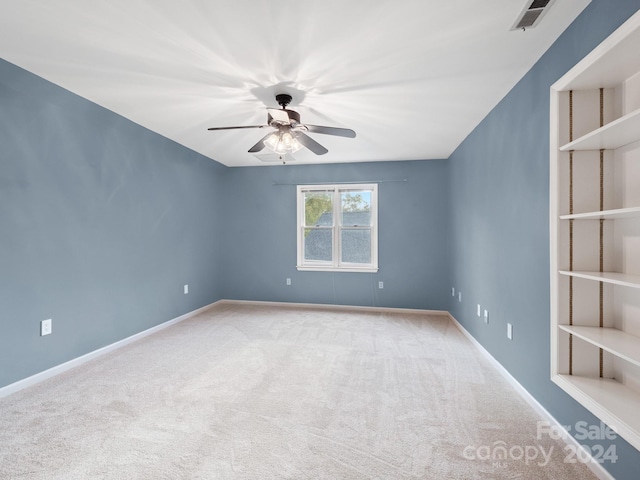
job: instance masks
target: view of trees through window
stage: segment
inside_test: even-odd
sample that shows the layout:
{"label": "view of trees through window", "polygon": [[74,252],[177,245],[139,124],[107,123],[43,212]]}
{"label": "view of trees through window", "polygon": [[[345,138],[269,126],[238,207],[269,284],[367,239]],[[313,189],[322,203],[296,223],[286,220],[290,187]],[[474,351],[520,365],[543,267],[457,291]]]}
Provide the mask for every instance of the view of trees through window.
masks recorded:
{"label": "view of trees through window", "polygon": [[[305,195],[305,225],[307,226],[332,225],[333,207],[333,193],[329,192],[307,192]],[[321,222],[321,217],[324,220]]]}
{"label": "view of trees through window", "polygon": [[[310,226],[333,225],[333,192],[307,192],[305,195],[305,225]],[[370,192],[342,192],[341,197],[343,217],[345,213],[352,213],[369,214],[359,217],[367,220],[366,225],[370,225],[370,210],[371,196]]]}

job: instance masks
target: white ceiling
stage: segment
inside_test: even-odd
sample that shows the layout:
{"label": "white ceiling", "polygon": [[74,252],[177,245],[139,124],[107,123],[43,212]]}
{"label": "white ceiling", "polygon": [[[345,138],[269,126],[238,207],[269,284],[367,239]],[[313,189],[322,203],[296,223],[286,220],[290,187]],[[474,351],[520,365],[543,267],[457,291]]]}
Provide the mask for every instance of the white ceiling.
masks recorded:
{"label": "white ceiling", "polygon": [[298,163],[350,162],[446,158],[519,80],[591,0],[556,0],[538,26],[525,32],[509,30],[520,13],[533,0],[179,0],[0,0],[0,54],[3,58],[200,153],[229,166],[265,165],[246,151],[267,132],[260,129],[209,132],[206,127],[266,124],[266,107],[276,107],[275,93],[290,93],[293,97],[291,108],[301,113],[303,123],[351,128],[358,134],[355,139],[309,134],[330,150],[325,156],[317,156],[304,149],[293,155]]}

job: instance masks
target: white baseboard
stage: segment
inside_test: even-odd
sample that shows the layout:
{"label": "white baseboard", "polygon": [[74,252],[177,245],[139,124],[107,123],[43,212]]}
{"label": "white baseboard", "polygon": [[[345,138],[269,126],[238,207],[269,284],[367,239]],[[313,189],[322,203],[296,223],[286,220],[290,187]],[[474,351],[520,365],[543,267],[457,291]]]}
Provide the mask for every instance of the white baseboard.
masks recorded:
{"label": "white baseboard", "polygon": [[216,302],[216,305],[242,305],[269,306],[289,308],[302,308],[324,310],[362,311],[365,312],[386,312],[391,313],[395,312],[402,313],[422,314],[433,315],[441,315],[448,316],[449,312],[441,310],[434,310],[414,309],[390,307],[360,306],[331,304],[300,303],[286,302],[259,301],[245,300],[236,300],[224,299]]}
{"label": "white baseboard", "polygon": [[592,458],[586,465],[600,480],[615,480],[613,476],[599,463],[593,459],[590,453],[568,432],[502,365],[448,312],[446,313],[456,326],[463,334],[489,361],[494,366],[522,397],[541,417],[547,421],[555,428],[566,433],[563,437],[566,443],[570,445],[574,448],[581,451],[579,458]]}
{"label": "white baseboard", "polygon": [[173,325],[205,311],[220,303],[218,301],[195,310],[143,331],[121,340],[83,355],[51,368],[1,388],[0,389],[0,398],[4,397],[53,377],[101,356],[111,352],[143,338]]}

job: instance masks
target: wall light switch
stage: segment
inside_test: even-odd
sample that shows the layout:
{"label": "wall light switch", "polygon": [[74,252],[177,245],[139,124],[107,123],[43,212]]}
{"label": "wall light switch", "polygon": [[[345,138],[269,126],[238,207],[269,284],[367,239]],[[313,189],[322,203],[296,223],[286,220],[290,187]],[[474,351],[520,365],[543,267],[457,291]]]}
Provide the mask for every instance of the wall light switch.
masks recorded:
{"label": "wall light switch", "polygon": [[455,297],[455,287],[452,287],[451,290],[451,296],[454,297]]}
{"label": "wall light switch", "polygon": [[383,289],[384,287],[384,283],[383,281],[379,281],[378,283],[378,287],[379,289]]}
{"label": "wall light switch", "polygon": [[458,295],[458,301],[461,302],[462,302],[462,294],[459,290]]}
{"label": "wall light switch", "polygon": [[291,278],[286,278],[286,285],[289,286],[291,285]]}
{"label": "wall light switch", "polygon": [[43,336],[48,335],[52,333],[52,319],[48,319],[46,320],[42,320],[41,323],[41,333],[40,331],[41,336]]}
{"label": "wall light switch", "polygon": [[184,287],[184,294],[188,294],[189,292],[189,288],[188,284],[185,284]]}
{"label": "wall light switch", "polygon": [[508,323],[507,324],[507,338],[510,340],[512,340],[512,324]]}
{"label": "wall light switch", "polygon": [[479,304],[477,304],[477,316],[480,317],[481,315],[481,305]]}
{"label": "wall light switch", "polygon": [[488,310],[485,309],[484,312],[484,322],[488,324],[489,316]]}

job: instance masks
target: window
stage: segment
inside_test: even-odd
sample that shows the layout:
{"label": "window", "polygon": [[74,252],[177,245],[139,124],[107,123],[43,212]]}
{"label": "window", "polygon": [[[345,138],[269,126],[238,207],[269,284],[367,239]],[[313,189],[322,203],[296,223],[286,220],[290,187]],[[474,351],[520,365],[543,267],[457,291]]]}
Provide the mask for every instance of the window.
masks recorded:
{"label": "window", "polygon": [[349,185],[317,185],[297,187],[297,238],[298,258],[297,269],[302,270],[316,270],[329,271],[374,272],[378,270],[377,247],[377,184],[351,184]]}

